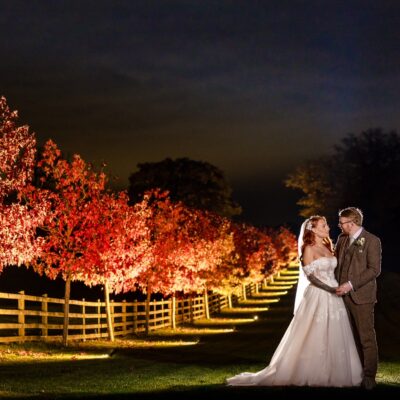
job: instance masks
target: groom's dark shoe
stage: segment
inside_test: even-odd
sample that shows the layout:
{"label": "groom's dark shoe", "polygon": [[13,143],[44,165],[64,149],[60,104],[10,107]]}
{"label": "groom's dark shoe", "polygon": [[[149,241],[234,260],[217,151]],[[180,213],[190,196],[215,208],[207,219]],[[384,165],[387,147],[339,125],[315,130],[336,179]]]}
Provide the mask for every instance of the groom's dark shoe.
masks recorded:
{"label": "groom's dark shoe", "polygon": [[376,387],[376,383],[375,378],[371,377],[364,377],[361,383],[361,387],[367,390],[371,390],[375,388]]}

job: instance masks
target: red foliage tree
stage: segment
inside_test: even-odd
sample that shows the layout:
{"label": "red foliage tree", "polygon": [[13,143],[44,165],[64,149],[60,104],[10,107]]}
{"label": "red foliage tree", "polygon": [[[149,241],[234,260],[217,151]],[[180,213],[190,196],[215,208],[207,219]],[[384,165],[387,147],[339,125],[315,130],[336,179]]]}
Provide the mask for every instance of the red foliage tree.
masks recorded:
{"label": "red foliage tree", "polygon": [[50,203],[50,209],[41,227],[45,234],[42,247],[43,251],[42,256],[34,261],[33,266],[40,274],[46,274],[49,278],[54,279],[60,275],[65,281],[65,295],[63,344],[67,346],[70,288],[71,280],[78,279],[87,266],[88,262],[86,250],[96,231],[90,221],[88,212],[91,206],[91,202],[99,198],[104,191],[106,179],[104,172],[97,173],[78,155],[74,155],[70,163],[61,157],[61,153],[55,143],[50,140],[45,144],[38,166],[42,174],[38,182],[42,189],[40,193],[45,193]]}
{"label": "red foliage tree", "polygon": [[277,259],[276,268],[281,269],[279,268],[287,267],[287,265],[296,260],[298,256],[297,247],[297,241],[296,237],[288,228],[284,227],[280,227],[279,229],[270,231],[270,235],[273,241],[274,245],[277,250]]}
{"label": "red foliage tree", "polygon": [[[270,273],[271,266],[275,263],[276,257],[276,249],[269,235],[262,231],[252,226],[245,224],[232,224],[232,229],[235,247],[228,264],[221,270],[219,283],[214,290],[228,296],[229,306],[232,307],[232,294],[239,295],[240,291],[244,299],[246,299],[245,285],[249,283],[254,282],[258,283],[264,279],[266,274]],[[230,266],[228,271],[226,266]]]}
{"label": "red foliage tree", "polygon": [[161,293],[166,296],[172,295],[174,302],[176,292],[186,293],[206,290],[207,284],[207,276],[214,267],[222,262],[226,253],[231,253],[233,246],[231,237],[225,233],[227,229],[217,223],[224,219],[208,212],[186,207],[182,202],[172,202],[166,192],[154,191],[146,193],[141,204],[150,210],[147,225],[150,231],[151,241],[150,256],[147,260],[151,259],[150,267],[145,269],[134,282],[125,281],[127,291],[137,283],[147,294],[147,312],[149,312],[149,303],[151,294],[155,292]]}
{"label": "red foliage tree", "polygon": [[40,254],[41,248],[41,239],[36,236],[36,228],[44,219],[46,212],[46,203],[42,201],[36,203],[34,207],[27,204],[24,198],[24,193],[32,178],[36,149],[36,142],[34,134],[30,132],[27,125],[17,127],[18,111],[10,111],[5,98],[1,96],[0,101],[0,273],[6,265],[21,265],[27,263]]}
{"label": "red foliage tree", "polygon": [[119,194],[105,193],[91,201],[86,212],[90,222],[87,231],[93,235],[87,240],[87,247],[85,251],[85,257],[86,263],[82,270],[76,276],[88,285],[99,284],[104,286],[108,331],[110,340],[114,339],[110,310],[109,291],[121,291],[127,280],[134,282],[139,274],[148,267],[149,260],[150,235],[146,225],[148,218],[148,210],[139,203],[133,207],[128,205],[128,198],[126,192],[120,192]]}

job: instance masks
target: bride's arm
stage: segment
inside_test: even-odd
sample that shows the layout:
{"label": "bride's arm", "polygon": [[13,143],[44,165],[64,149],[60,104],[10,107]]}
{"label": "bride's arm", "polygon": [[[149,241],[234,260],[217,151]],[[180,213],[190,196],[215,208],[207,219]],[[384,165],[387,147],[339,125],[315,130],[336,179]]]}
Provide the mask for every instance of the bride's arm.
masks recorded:
{"label": "bride's arm", "polygon": [[312,250],[308,247],[306,247],[303,257],[304,266],[302,267],[305,274],[310,282],[315,286],[323,290],[327,291],[331,293],[335,293],[336,292],[336,288],[328,285],[323,282],[314,275],[314,268],[311,264],[313,260]]}
{"label": "bride's arm", "polygon": [[313,274],[312,273],[307,275],[307,272],[306,275],[309,281],[315,286],[331,293],[335,293],[336,292],[336,288],[328,285],[323,282],[320,280]]}

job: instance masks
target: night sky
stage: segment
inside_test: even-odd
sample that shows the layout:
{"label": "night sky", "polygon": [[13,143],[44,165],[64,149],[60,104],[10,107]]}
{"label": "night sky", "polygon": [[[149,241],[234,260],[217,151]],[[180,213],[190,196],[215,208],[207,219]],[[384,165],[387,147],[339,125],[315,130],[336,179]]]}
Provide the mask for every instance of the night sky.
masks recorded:
{"label": "night sky", "polygon": [[284,188],[282,181],[301,162],[329,152],[345,134],[378,127],[400,131],[400,1],[253,1],[249,0],[233,1],[133,1],[6,1],[0,2],[0,94],[6,96],[10,107],[19,110],[21,121],[31,126],[41,144],[49,138],[54,139],[66,155],[79,153],[89,162],[108,164],[110,173],[120,177],[118,186],[127,187],[129,174],[135,171],[137,163],[159,161],[167,157],[185,157],[209,162],[222,169],[234,189],[234,196],[244,208],[244,216],[255,225],[273,225],[297,221],[299,193]]}

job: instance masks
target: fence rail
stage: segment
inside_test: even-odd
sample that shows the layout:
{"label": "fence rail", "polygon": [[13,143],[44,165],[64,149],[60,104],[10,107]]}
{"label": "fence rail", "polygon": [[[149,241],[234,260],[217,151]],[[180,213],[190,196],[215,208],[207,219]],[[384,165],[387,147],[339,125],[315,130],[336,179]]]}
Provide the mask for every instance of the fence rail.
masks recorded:
{"label": "fence rail", "polygon": [[[22,291],[18,293],[0,293],[0,343],[32,341],[61,340],[63,328],[64,308],[64,299],[47,297],[46,293],[42,296],[27,295]],[[149,316],[148,327],[150,331],[172,326],[174,315],[176,325],[191,323],[198,319],[206,317],[205,296],[199,295],[182,299],[153,301],[149,302]],[[98,339],[108,337],[105,302],[99,301],[89,301],[83,300],[69,300],[69,316],[68,339],[75,340]],[[122,336],[133,333],[146,332],[146,311],[147,303],[138,301],[128,302],[124,300],[120,302],[110,301],[111,318],[115,336]],[[210,315],[218,313],[229,305],[229,297],[214,293],[207,295]],[[244,299],[254,293],[258,293],[261,283],[251,283],[243,286],[242,295],[236,296],[237,300]],[[270,275],[267,281],[274,282],[274,276]],[[279,271],[275,276],[279,276]]]}
{"label": "fence rail", "polygon": [[[15,342],[49,340],[60,340],[62,336],[64,299],[28,295],[23,292],[16,293],[0,293],[0,342]],[[89,301],[83,300],[70,300],[70,306],[68,336],[71,340],[83,339],[81,340],[108,337],[105,303],[101,301]],[[135,301],[131,302],[124,301],[120,302],[110,301],[112,321],[115,336],[122,336],[132,333],[144,332],[146,328],[146,302]],[[205,317],[205,310],[204,295],[175,300],[175,322],[179,325]],[[172,312],[173,302],[171,298],[167,300],[153,301],[149,302],[149,330],[155,330],[172,326]],[[208,295],[209,310],[211,314],[215,314],[228,305],[227,297],[214,293]]]}

